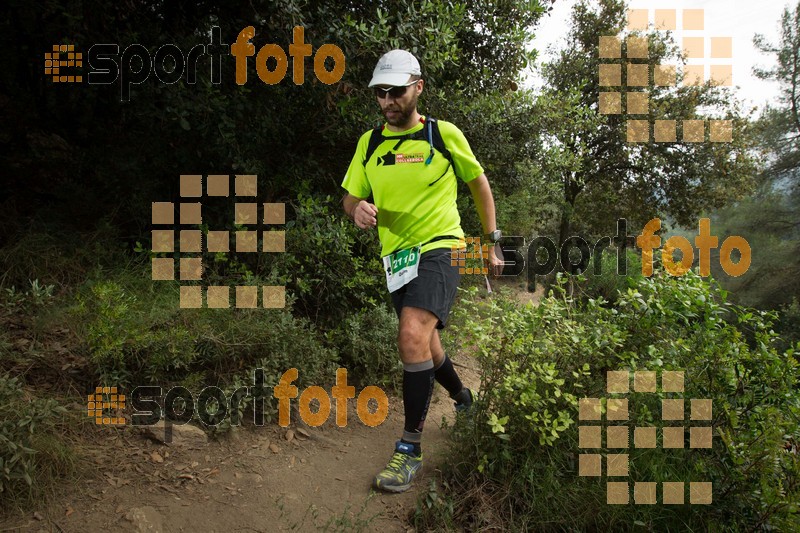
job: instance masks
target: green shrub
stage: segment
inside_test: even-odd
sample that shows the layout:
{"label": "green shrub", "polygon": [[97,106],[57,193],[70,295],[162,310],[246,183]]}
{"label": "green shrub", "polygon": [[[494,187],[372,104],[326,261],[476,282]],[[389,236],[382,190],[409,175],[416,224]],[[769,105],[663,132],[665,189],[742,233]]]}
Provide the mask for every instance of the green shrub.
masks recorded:
{"label": "green shrub", "polygon": [[601,258],[601,267],[598,273],[595,273],[593,258],[585,274],[586,280],[580,287],[586,298],[602,298],[611,303],[616,302],[620,292],[624,292],[638,280],[642,278],[641,269],[641,259],[638,254],[630,250],[626,250],[626,274],[618,273],[617,254],[612,250],[605,250]]}
{"label": "green shrub", "polygon": [[[639,526],[661,530],[749,530],[765,527],[789,531],[796,525],[800,490],[800,463],[796,454],[783,453],[784,440],[798,440],[800,408],[797,362],[792,352],[778,353],[769,315],[729,305],[717,284],[691,272],[676,278],[659,272],[651,278],[642,278],[621,294],[614,308],[601,299],[573,301],[559,288],[538,306],[518,306],[507,300],[463,298],[458,311],[469,317],[459,335],[473,344],[484,372],[481,397],[474,419],[456,424],[457,439],[446,479],[448,496],[416,516],[418,528],[440,527],[452,521],[467,529],[498,528],[516,530],[631,530]],[[684,394],[630,392],[627,423],[631,437],[635,426],[675,425],[661,422],[661,398],[713,399],[713,421],[691,421],[691,425],[711,425],[714,437],[712,449],[675,449],[630,448],[630,481],[712,481],[714,498],[712,505],[692,505],[690,515],[682,505],[606,505],[605,478],[578,476],[577,398],[605,398],[607,370],[683,370],[686,376]],[[754,341],[748,344],[746,331]]]}
{"label": "green shrub", "polygon": [[65,409],[52,399],[45,400],[29,397],[17,378],[6,375],[0,375],[0,493],[4,493],[3,500],[12,499],[27,492],[34,493],[39,487],[37,482],[42,475],[41,468],[37,470],[37,455],[41,450],[37,444],[55,421],[65,413]]}
{"label": "green shrub", "polygon": [[313,320],[319,325],[332,328],[355,309],[375,306],[379,303],[387,300],[383,270],[378,258],[379,250],[376,231],[360,231],[343,212],[340,203],[329,196],[323,198],[300,196],[295,206],[295,219],[286,222],[286,253],[281,255],[274,267],[296,298],[295,311]]}
{"label": "green shrub", "polygon": [[254,368],[260,365],[267,374],[281,374],[288,368],[297,367],[302,379],[319,380],[333,369],[337,354],[325,347],[322,335],[309,320],[292,316],[290,309],[179,309],[177,285],[163,283],[155,291],[142,288],[140,280],[122,278],[98,282],[80,291],[75,314],[80,320],[76,332],[83,340],[101,384],[131,386],[150,384],[224,385],[243,368]]}
{"label": "green shrub", "polygon": [[73,286],[85,281],[92,271],[127,263],[126,246],[120,237],[121,231],[111,225],[108,219],[97,220],[91,231],[75,227],[75,221],[61,211],[55,212],[46,209],[30,218],[28,213],[14,215],[13,210],[3,212],[0,217],[7,236],[0,250],[0,288],[26,287],[30,280],[38,280],[42,288],[52,285],[59,288]]}
{"label": "green shrub", "polygon": [[781,307],[778,314],[778,321],[776,324],[776,329],[780,335],[781,345],[782,349],[788,349],[800,343],[800,303],[796,297],[790,304]]}
{"label": "green shrub", "polygon": [[397,350],[397,315],[385,305],[378,305],[372,308],[364,309],[348,317],[334,330],[329,333],[329,339],[339,355],[341,364],[365,385],[373,385],[398,390],[399,380],[402,375],[402,366]]}

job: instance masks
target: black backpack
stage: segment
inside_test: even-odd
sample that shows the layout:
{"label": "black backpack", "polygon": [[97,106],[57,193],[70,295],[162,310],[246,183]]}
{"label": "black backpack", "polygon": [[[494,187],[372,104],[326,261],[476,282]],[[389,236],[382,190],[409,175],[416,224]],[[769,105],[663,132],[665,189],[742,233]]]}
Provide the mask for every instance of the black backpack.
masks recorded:
{"label": "black backpack", "polygon": [[[397,141],[391,151],[396,151],[405,140],[425,140],[431,147],[429,155],[425,162],[426,165],[432,161],[434,154],[434,149],[442,153],[454,169],[452,155],[446,147],[442,138],[439,128],[437,119],[431,118],[427,118],[422,129],[410,134],[399,136],[387,137],[383,136],[383,130],[384,126],[379,126],[373,129],[369,141],[363,163],[365,167],[379,145],[388,140]],[[429,185],[436,183],[443,175]]]}

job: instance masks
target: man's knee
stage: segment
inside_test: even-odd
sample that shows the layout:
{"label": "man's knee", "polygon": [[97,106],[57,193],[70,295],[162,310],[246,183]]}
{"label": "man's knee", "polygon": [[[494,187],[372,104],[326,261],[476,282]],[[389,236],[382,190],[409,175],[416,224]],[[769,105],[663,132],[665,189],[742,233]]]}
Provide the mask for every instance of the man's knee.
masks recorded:
{"label": "man's knee", "polygon": [[425,350],[430,340],[425,337],[424,329],[419,324],[409,323],[400,325],[398,333],[398,346],[402,355],[410,355],[418,353]]}
{"label": "man's knee", "polygon": [[423,355],[427,356],[430,352],[430,347],[431,337],[435,328],[437,317],[428,311],[422,309],[406,307],[402,310],[398,333],[398,346],[403,359],[412,358],[417,359]]}

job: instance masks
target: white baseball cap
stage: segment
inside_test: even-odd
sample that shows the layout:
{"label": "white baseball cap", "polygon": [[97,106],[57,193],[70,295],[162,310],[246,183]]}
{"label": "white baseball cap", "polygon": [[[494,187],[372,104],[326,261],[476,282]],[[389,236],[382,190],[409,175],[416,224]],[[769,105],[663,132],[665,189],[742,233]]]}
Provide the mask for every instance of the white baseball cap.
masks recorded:
{"label": "white baseball cap", "polygon": [[395,49],[384,54],[379,60],[373,72],[373,76],[368,87],[379,85],[399,86],[407,84],[411,75],[421,75],[421,70],[418,60],[410,52],[399,49]]}

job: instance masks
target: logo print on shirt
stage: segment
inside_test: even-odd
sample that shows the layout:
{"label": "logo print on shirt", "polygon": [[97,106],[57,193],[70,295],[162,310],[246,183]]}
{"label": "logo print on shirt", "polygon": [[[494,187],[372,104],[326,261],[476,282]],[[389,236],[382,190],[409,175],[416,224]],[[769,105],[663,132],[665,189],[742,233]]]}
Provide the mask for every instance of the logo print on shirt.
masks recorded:
{"label": "logo print on shirt", "polygon": [[420,153],[403,154],[399,153],[396,156],[396,164],[413,163],[422,163],[424,160],[424,154]]}
{"label": "logo print on shirt", "polygon": [[383,156],[377,158],[378,165],[384,165],[386,166],[398,164],[419,163],[423,163],[425,157],[423,153],[413,153],[409,154],[397,153],[392,153],[391,151]]}
{"label": "logo print on shirt", "polygon": [[377,158],[378,165],[386,165],[386,166],[395,164],[395,158],[396,154],[395,154],[390,151],[386,154]]}

